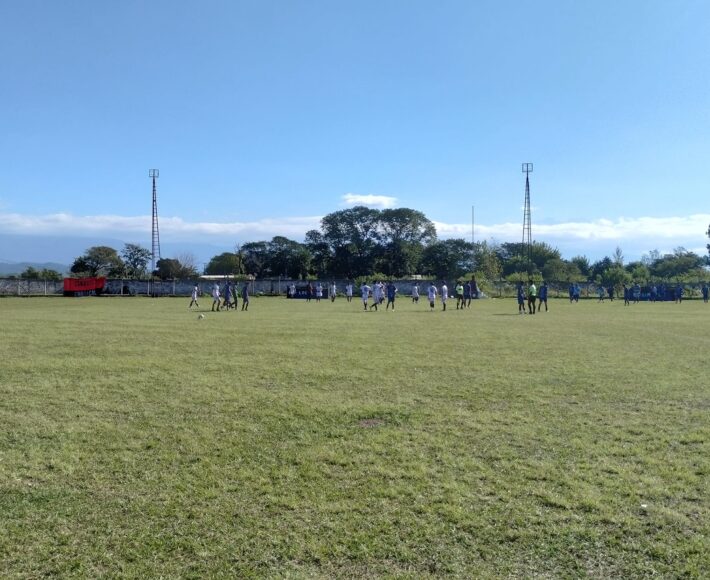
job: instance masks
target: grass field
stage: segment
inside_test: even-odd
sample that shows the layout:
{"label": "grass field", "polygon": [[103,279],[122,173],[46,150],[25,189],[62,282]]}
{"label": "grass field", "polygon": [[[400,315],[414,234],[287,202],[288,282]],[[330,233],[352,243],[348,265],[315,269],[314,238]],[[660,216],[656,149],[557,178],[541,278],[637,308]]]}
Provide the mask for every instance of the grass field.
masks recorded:
{"label": "grass field", "polygon": [[0,578],[67,577],[440,577],[540,576],[555,577],[710,577],[710,362],[709,307],[700,302],[643,304],[550,301],[550,313],[518,317],[514,300],[484,300],[468,311],[428,312],[428,306],[399,299],[396,312],[362,312],[360,302],[310,303],[272,298],[253,298],[249,312],[207,313],[204,321],[186,309],[189,299],[107,298],[0,298]]}

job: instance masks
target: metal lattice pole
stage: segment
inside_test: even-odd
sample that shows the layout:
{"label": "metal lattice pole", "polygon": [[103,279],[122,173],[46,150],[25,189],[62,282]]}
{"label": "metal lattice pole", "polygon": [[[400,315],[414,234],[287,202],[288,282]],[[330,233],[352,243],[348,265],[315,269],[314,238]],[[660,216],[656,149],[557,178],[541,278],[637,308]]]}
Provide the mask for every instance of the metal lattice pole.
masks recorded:
{"label": "metal lattice pole", "polygon": [[156,263],[161,257],[158,219],[157,200],[157,193],[156,180],[159,176],[159,169],[149,169],[149,175],[152,179],[152,262],[151,273],[155,271],[156,267]]}
{"label": "metal lattice pole", "polygon": [[529,175],[533,170],[533,163],[522,163],[522,172],[526,174],[525,191],[524,217],[523,224],[523,234],[521,250],[522,257],[529,274],[532,274],[532,247],[531,224],[530,186],[529,185]]}

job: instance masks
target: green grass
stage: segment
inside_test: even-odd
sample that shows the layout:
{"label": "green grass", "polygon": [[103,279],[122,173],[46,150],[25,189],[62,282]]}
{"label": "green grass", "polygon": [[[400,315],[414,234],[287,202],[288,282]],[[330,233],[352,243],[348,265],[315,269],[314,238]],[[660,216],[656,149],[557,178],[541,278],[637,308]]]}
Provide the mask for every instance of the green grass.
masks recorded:
{"label": "green grass", "polygon": [[67,577],[437,577],[441,576],[702,577],[710,576],[710,387],[708,355],[710,307],[694,301],[678,305],[550,301],[550,313],[519,317],[513,300],[481,300],[469,311],[428,312],[428,306],[399,299],[396,312],[362,312],[359,301],[311,302],[253,298],[249,312],[207,313],[204,321],[186,309],[189,299],[105,298],[0,299],[0,578]]}

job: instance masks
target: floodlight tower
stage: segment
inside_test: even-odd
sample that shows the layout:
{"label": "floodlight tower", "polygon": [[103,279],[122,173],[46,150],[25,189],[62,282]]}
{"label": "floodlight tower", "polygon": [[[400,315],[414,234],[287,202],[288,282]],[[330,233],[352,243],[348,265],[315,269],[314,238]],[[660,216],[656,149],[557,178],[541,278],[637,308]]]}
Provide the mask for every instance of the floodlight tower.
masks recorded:
{"label": "floodlight tower", "polygon": [[524,216],[523,225],[523,235],[521,249],[521,256],[526,265],[529,274],[532,274],[532,250],[531,227],[531,213],[530,198],[529,175],[533,170],[533,163],[522,163],[522,172],[526,174],[525,191]]}
{"label": "floodlight tower", "polygon": [[155,271],[156,267],[156,261],[161,259],[157,205],[157,195],[156,180],[159,176],[159,169],[149,169],[149,177],[152,178],[152,262],[151,273]]}

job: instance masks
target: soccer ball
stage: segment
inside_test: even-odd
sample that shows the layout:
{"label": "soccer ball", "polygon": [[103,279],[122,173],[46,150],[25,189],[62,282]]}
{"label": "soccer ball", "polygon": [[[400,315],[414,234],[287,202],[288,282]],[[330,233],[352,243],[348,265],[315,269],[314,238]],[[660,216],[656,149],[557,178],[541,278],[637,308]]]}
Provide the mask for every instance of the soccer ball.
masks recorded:
{"label": "soccer ball", "polygon": [[201,320],[205,318],[205,315],[203,314],[199,314],[198,316],[198,320]]}

